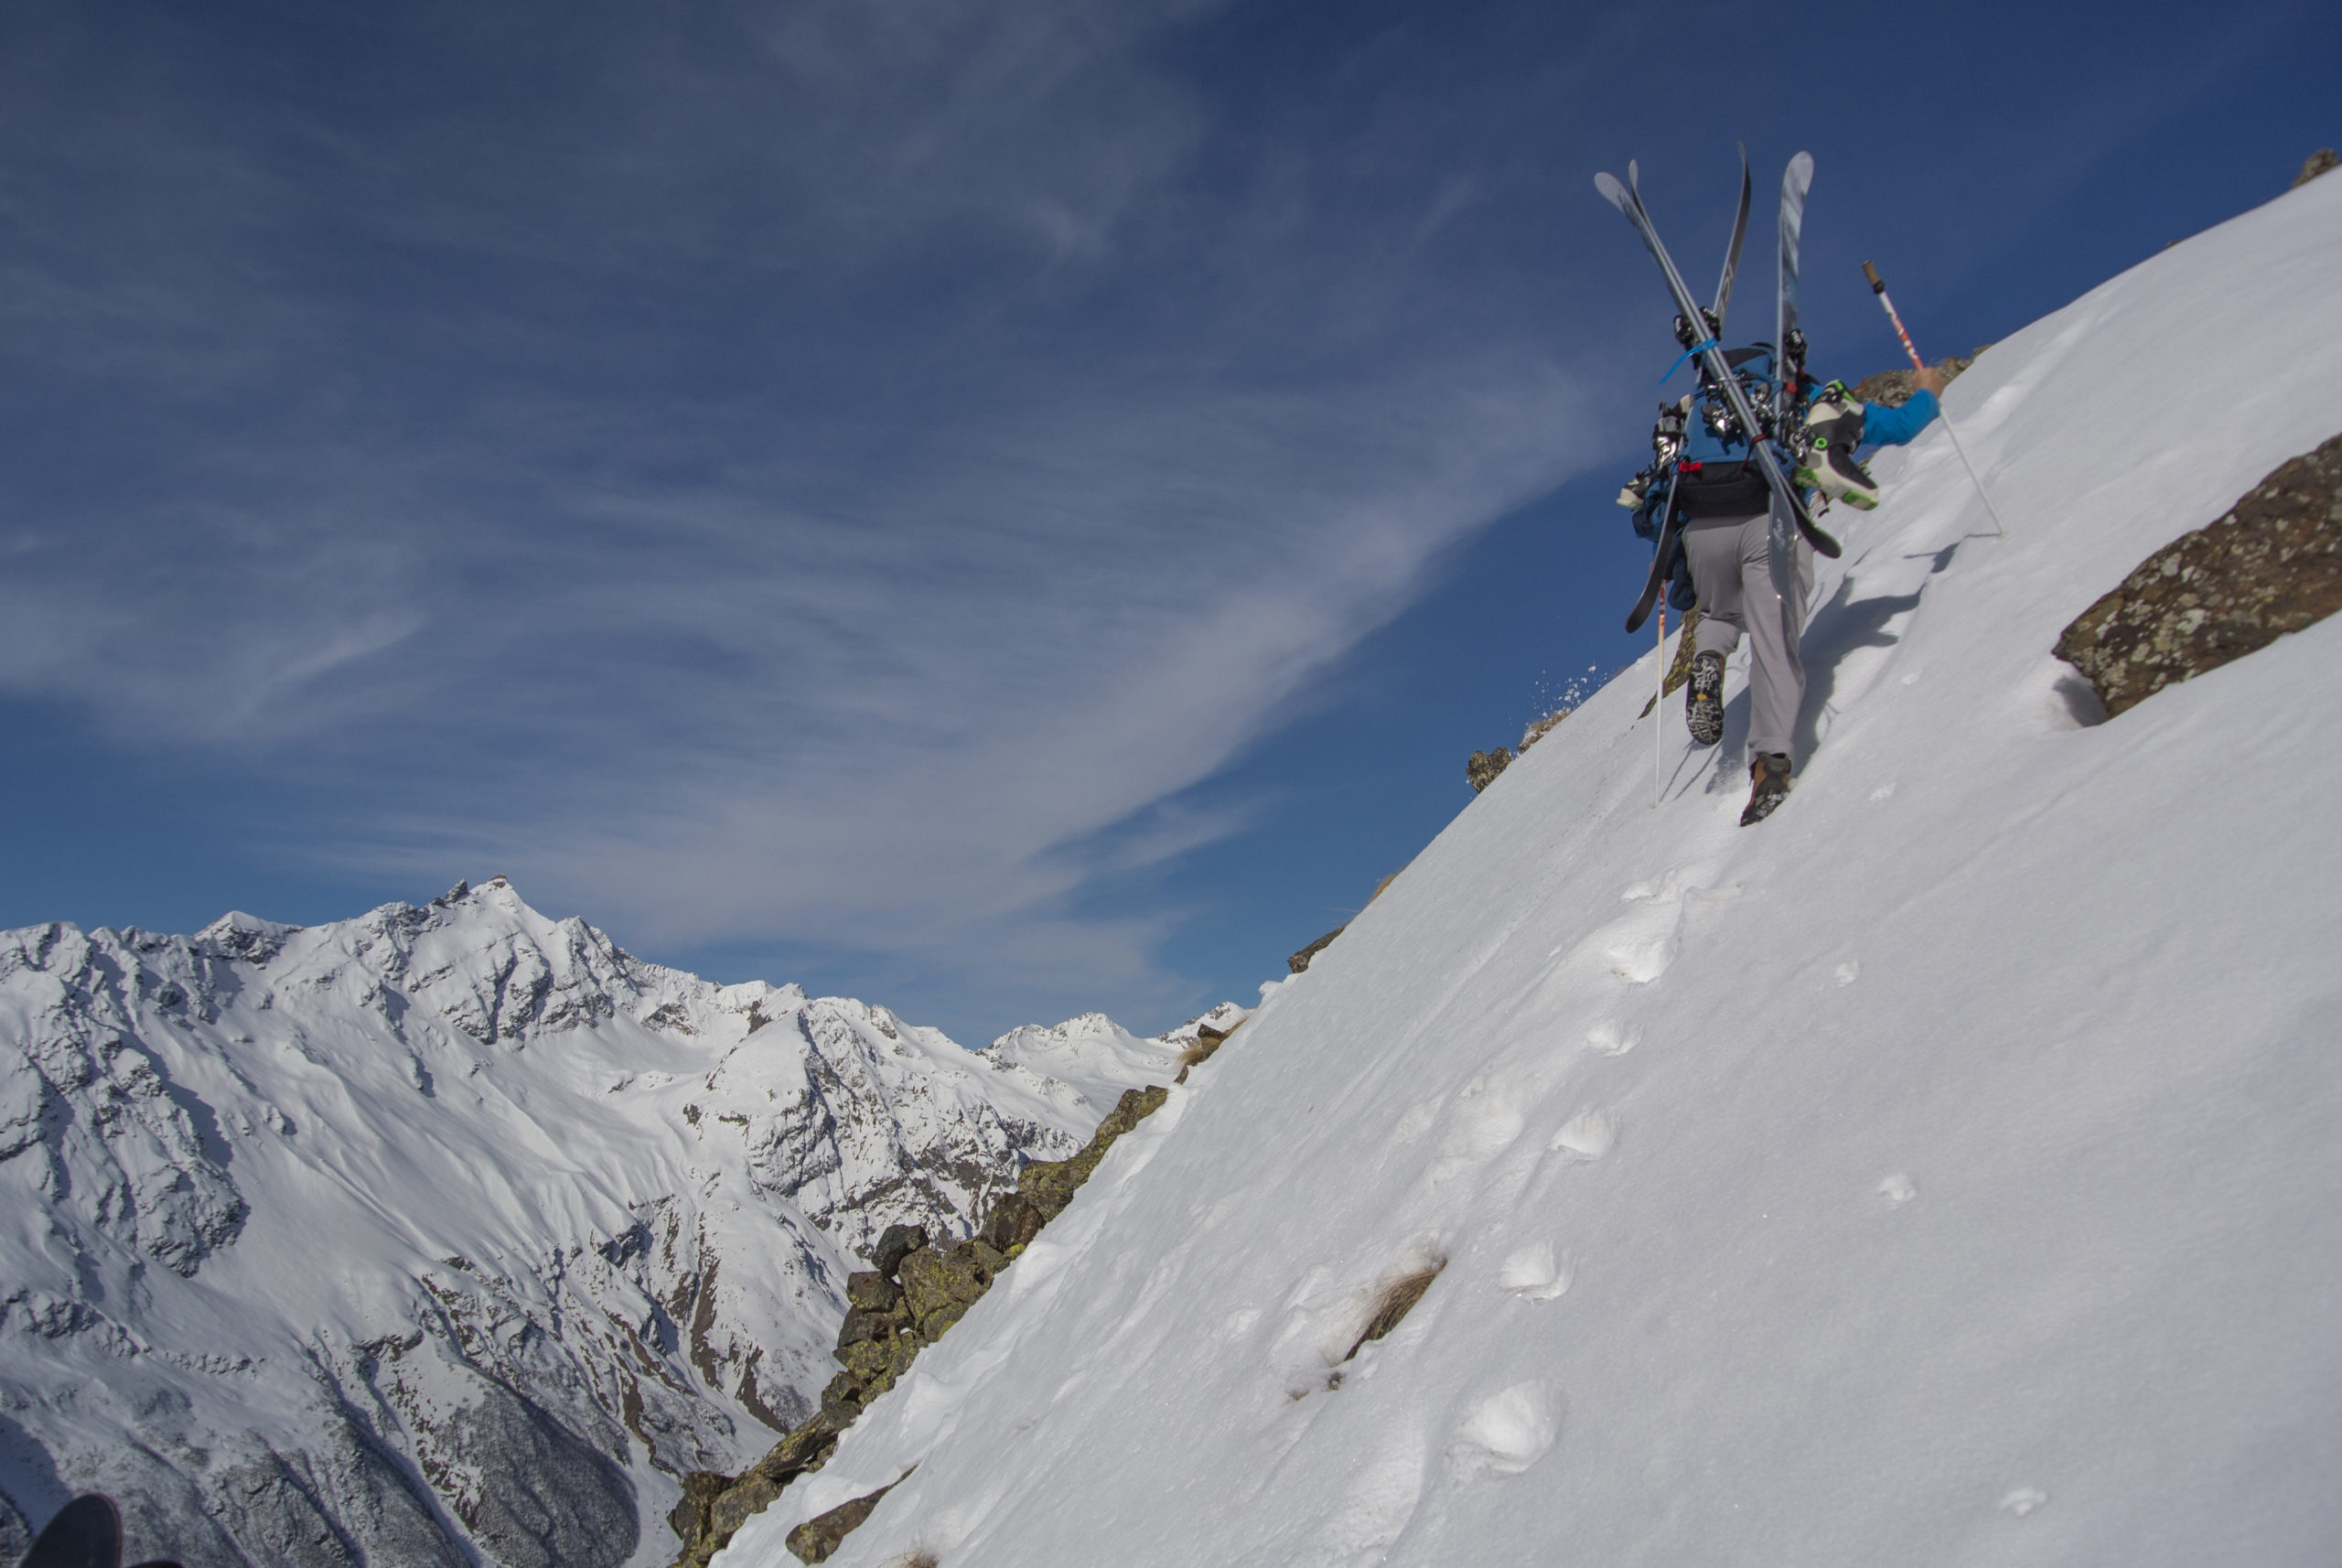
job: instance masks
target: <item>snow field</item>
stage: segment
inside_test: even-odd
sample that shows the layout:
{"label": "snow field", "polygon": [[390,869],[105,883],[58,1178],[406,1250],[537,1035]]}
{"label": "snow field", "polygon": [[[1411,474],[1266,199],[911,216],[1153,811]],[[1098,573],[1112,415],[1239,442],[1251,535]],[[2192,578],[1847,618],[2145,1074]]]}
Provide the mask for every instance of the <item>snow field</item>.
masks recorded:
{"label": "snow field", "polygon": [[[2331,1331],[2342,1262],[2333,912],[2342,741],[2325,715],[2342,626],[2327,621],[2099,725],[2048,649],[2063,625],[2139,562],[2342,424],[2342,180],[2319,180],[2153,259],[1997,346],[1950,390],[1947,405],[2012,532],[1999,541],[1941,431],[1878,460],[1886,504],[1844,528],[1847,559],[1820,565],[1799,789],[1769,822],[1741,831],[1746,696],[1735,670],[1719,751],[1690,746],[1678,699],[1660,707],[1668,772],[1654,791],[1649,655],[1497,781],[1305,973],[1273,988],[1243,1031],[1110,1155],[1073,1207],[811,1476],[737,1536],[724,1568],[785,1568],[790,1526],[918,1467],[831,1562],[868,1568],[924,1549],[950,1568],[1163,1564],[2331,1563],[2342,1543],[2342,1339]],[[1446,1267],[1401,1327],[1333,1372],[1385,1279],[1430,1257]]]}

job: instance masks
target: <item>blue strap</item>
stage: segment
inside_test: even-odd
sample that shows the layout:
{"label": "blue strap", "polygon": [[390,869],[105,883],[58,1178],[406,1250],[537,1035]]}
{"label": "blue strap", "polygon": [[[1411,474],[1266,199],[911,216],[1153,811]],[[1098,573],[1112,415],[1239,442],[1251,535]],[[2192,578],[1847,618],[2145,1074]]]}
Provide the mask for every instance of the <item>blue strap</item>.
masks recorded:
{"label": "blue strap", "polygon": [[1703,342],[1697,343],[1685,350],[1660,379],[1660,384],[1664,385],[1676,371],[1694,355],[1720,347],[1719,340],[1713,338]]}

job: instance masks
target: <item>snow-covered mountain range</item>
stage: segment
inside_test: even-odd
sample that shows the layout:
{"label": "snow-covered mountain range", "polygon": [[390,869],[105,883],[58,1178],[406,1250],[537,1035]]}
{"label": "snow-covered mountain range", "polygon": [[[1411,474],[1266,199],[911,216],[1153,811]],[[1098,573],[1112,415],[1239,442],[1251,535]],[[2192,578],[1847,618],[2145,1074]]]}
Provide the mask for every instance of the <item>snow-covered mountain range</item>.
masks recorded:
{"label": "snow-covered mountain range", "polygon": [[[1746,693],[1735,670],[1722,748],[1691,746],[1679,697],[1643,716],[1659,672],[1649,654],[1492,782],[1342,935],[1106,1155],[1072,1204],[808,1476],[733,1538],[717,1568],[789,1568],[791,1528],[889,1487],[830,1567],[1416,1568],[1455,1564],[2323,1564],[2342,1561],[2342,966],[2334,957],[2342,793],[2341,614],[2153,695],[2111,720],[2053,649],[2065,627],[2146,559],[2342,428],[2342,181],[2332,175],[2159,254],[1985,352],[1944,399],[2008,529],[2000,537],[1942,429],[1879,459],[1881,510],[1847,519],[1845,558],[1819,564],[1798,789],[1769,821],[1745,830]],[[1386,1338],[1362,1338],[1402,1281],[1421,1298]]]}
{"label": "snow-covered mountain range", "polygon": [[133,1549],[203,1567],[374,1563],[617,1568],[672,1556],[662,1517],[685,1470],[736,1470],[806,1412],[828,1377],[847,1273],[888,1223],[960,1236],[1026,1161],[1073,1153],[1125,1086],[1170,1079],[1183,1038],[1140,1041],[1098,1015],[1015,1034],[978,1053],[874,1006],[757,983],[725,987],[631,958],[583,921],[543,918],[502,880],[306,929],[231,915],[189,938],[49,925],[0,934],[0,1556],[73,1489],[109,1489],[129,1515]]}

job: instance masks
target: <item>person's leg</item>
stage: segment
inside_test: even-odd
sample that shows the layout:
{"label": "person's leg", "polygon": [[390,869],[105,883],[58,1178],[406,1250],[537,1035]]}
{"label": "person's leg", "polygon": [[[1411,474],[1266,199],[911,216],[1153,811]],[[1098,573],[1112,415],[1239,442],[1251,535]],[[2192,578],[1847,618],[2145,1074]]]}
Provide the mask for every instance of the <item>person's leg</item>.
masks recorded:
{"label": "person's leg", "polygon": [[1744,605],[1738,526],[1732,519],[1704,520],[1685,531],[1685,548],[1700,605],[1701,616],[1686,693],[1686,725],[1691,736],[1699,746],[1716,746],[1723,735],[1724,662],[1743,636]]}
{"label": "person's leg", "polygon": [[1702,616],[1695,640],[1696,654],[1727,656],[1737,647],[1744,630],[1743,580],[1739,526],[1733,519],[1697,519],[1686,524],[1681,537]]}
{"label": "person's leg", "polygon": [[1805,598],[1812,580],[1811,552],[1800,538],[1797,547],[1797,575],[1799,590],[1796,604],[1784,603],[1770,583],[1768,517],[1760,514],[1743,522],[1737,532],[1743,620],[1751,646],[1751,722],[1748,744],[1752,754],[1789,755],[1803,694],[1805,680],[1799,650]]}

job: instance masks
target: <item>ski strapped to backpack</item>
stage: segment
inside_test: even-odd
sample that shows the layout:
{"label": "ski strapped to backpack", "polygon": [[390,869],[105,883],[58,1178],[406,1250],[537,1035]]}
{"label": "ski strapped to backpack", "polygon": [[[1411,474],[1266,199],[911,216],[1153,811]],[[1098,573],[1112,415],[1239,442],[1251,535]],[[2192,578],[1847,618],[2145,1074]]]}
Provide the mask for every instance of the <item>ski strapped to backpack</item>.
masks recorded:
{"label": "ski strapped to backpack", "polygon": [[1667,489],[1659,508],[1653,563],[1642,591],[1624,627],[1628,634],[1637,632],[1656,606],[1671,575],[1679,547],[1682,518],[1676,502],[1680,472],[1674,460],[1681,446],[1685,412],[1681,405],[1661,404],[1660,420],[1653,432],[1655,456],[1651,468],[1629,484],[1620,496],[1621,504],[1641,508],[1647,489],[1663,471],[1667,476]]}
{"label": "ski strapped to backpack", "polygon": [[[1596,176],[1597,189],[1628,220],[1657,263],[1678,306],[1677,338],[1700,365],[1703,391],[1722,400],[1725,419],[1747,443],[1774,513],[1772,577],[1786,599],[1796,593],[1792,527],[1818,552],[1833,559],[1841,553],[1839,542],[1819,528],[1775,455],[1774,443],[1794,444],[1799,437],[1793,415],[1801,377],[1803,339],[1795,328],[1796,250],[1812,160],[1802,152],[1791,162],[1784,181],[1781,225],[1781,285],[1777,316],[1780,350],[1773,355],[1771,384],[1758,389],[1766,407],[1761,414],[1719,343],[1721,311],[1703,311],[1695,304],[1649,218],[1636,186],[1624,186],[1606,172]],[[1727,303],[1741,228],[1736,221],[1733,253],[1729,255],[1719,304]],[[1638,629],[1656,596],[1649,585],[1628,629]],[[1659,531],[1664,545],[1678,525],[1671,499]],[[1672,564],[1664,549],[1653,564],[1656,581],[1663,582]],[[1638,169],[1630,162],[1629,181],[1637,181]]]}

